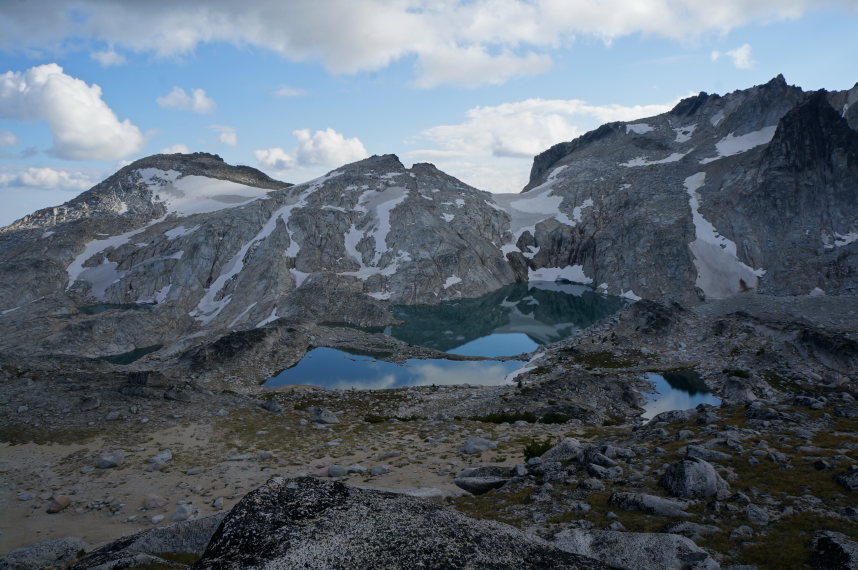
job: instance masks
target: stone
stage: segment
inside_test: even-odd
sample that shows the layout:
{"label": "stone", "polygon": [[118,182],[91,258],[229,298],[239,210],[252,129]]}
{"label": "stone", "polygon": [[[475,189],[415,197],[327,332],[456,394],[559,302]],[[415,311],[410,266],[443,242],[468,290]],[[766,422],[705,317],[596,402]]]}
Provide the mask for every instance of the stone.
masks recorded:
{"label": "stone", "polygon": [[143,499],[142,504],[143,508],[150,509],[159,508],[167,505],[168,501],[167,499],[159,495],[152,493],[150,493]]}
{"label": "stone", "polygon": [[567,569],[606,569],[603,563],[558,549],[549,543],[499,523],[473,519],[449,508],[409,496],[348,486],[338,482],[309,478],[288,479],[274,478],[244,497],[229,513],[210,541],[194,570],[277,568],[291,568],[355,570],[369,568],[465,568],[476,570],[503,568],[527,570],[544,568]]}
{"label": "stone", "polygon": [[858,543],[851,540],[844,534],[831,531],[822,531],[815,534],[811,544],[812,551],[811,562],[814,568],[821,570],[853,570],[858,568]]}
{"label": "stone", "polygon": [[[272,397],[265,400],[261,407],[266,410],[273,413],[278,413],[282,412],[283,408],[277,401],[274,397]],[[323,423],[338,423],[336,422],[320,422]]]}
{"label": "stone", "polygon": [[701,524],[689,521],[678,521],[669,523],[659,531],[661,532],[681,535],[695,542],[702,540],[719,532],[720,528],[714,525]]}
{"label": "stone", "polygon": [[858,493],[858,469],[853,468],[848,471],[837,475],[835,479],[837,483],[838,483],[853,493]]}
{"label": "stone", "polygon": [[315,424],[322,424],[326,425],[331,424],[338,424],[339,420],[331,410],[321,407],[313,407],[311,410],[311,422]]}
{"label": "stone", "polygon": [[641,493],[618,492],[612,494],[609,499],[609,503],[621,509],[629,511],[638,511],[659,516],[664,516],[677,518],[682,517],[688,517],[693,516],[684,510],[687,508],[687,503],[647,494]]}
{"label": "stone", "polygon": [[126,455],[121,450],[113,453],[101,456],[96,460],[95,467],[99,469],[108,469],[117,467],[123,463]]}
{"label": "stone", "polygon": [[561,442],[544,453],[541,457],[543,461],[556,461],[565,462],[575,460],[579,460],[585,450],[578,440],[571,438],[564,438]]}
{"label": "stone", "polygon": [[42,542],[13,550],[0,560],[0,568],[12,570],[37,570],[45,568],[64,568],[80,556],[87,548],[87,544],[78,537],[63,537]]}
{"label": "stone", "polygon": [[185,521],[193,517],[194,513],[194,508],[192,504],[181,504],[180,506],[179,504],[171,517],[171,522],[180,522]]}
{"label": "stone", "polygon": [[46,512],[52,514],[58,513],[66,508],[70,505],[72,501],[71,497],[64,495],[54,495],[49,501],[47,507]]}
{"label": "stone", "polygon": [[169,461],[174,457],[170,449],[166,449],[148,459],[149,463],[165,463]]}
{"label": "stone", "polygon": [[715,495],[720,491],[728,489],[729,485],[717,473],[712,465],[704,460],[696,458],[690,458],[669,465],[659,483],[664,488],[673,496],[689,499],[709,497]]}
{"label": "stone", "polygon": [[461,451],[466,454],[474,454],[495,449],[497,448],[497,443],[481,437],[475,436],[467,438]]}
{"label": "stone", "polygon": [[16,494],[16,498],[20,501],[29,501],[33,500],[37,496],[33,493],[28,491],[20,491]]}
{"label": "stone", "polygon": [[[148,565],[155,567],[174,567],[172,563],[158,556],[165,553],[188,555],[195,557],[200,556],[226,513],[219,513],[211,516],[193,520],[188,520],[146,530],[118,539],[91,552],[71,567],[70,570],[83,570],[131,568]],[[158,524],[165,518],[162,514],[151,518],[152,524]]]}
{"label": "stone", "polygon": [[754,533],[753,529],[747,525],[742,525],[732,530],[730,534],[730,539],[733,540],[753,537]]}
{"label": "stone", "polygon": [[82,397],[79,407],[80,411],[90,411],[96,409],[101,406],[101,401],[99,397],[95,395],[88,395]]}
{"label": "stone", "polygon": [[501,487],[507,483],[513,475],[513,469],[508,467],[496,466],[481,466],[483,467],[468,468],[461,471],[454,479],[454,484],[474,495],[480,495]]}
{"label": "stone", "polygon": [[381,476],[391,472],[390,467],[385,465],[378,465],[373,467],[370,471],[370,475],[374,477]]}
{"label": "stone", "polygon": [[330,465],[327,470],[327,476],[336,478],[339,477],[344,477],[347,475],[347,471],[345,467],[338,465]]}
{"label": "stone", "polygon": [[620,568],[672,570],[718,570],[721,566],[711,558],[707,552],[683,536],[668,534],[625,532],[610,530],[591,530],[567,529],[554,536],[554,544],[562,550],[589,557]]}
{"label": "stone", "polygon": [[729,454],[701,446],[695,445],[689,445],[687,448],[687,456],[690,458],[696,458],[708,461],[727,461],[733,457]]}
{"label": "stone", "polygon": [[748,521],[752,524],[762,526],[769,524],[769,516],[767,511],[763,508],[753,504],[748,504],[746,508],[746,514]]}

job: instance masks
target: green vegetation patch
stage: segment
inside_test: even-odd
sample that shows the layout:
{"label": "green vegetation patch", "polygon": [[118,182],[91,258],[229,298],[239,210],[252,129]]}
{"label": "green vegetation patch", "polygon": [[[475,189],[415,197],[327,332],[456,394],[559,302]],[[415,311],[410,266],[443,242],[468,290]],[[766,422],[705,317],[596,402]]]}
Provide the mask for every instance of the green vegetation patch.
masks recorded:
{"label": "green vegetation patch", "polygon": [[513,423],[517,421],[524,421],[530,423],[536,423],[538,418],[533,412],[524,412],[518,411],[516,412],[501,412],[493,413],[482,416],[475,416],[471,418],[474,421],[499,424],[506,423]]}

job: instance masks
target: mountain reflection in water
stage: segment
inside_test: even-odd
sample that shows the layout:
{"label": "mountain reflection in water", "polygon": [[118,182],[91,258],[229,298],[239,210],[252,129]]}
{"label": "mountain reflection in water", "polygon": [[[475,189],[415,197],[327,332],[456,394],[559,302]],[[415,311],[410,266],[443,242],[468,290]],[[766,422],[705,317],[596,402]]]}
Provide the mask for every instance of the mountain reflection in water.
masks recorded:
{"label": "mountain reflection in water", "polygon": [[624,298],[600,294],[585,286],[558,282],[530,282],[510,285],[478,298],[444,302],[436,305],[396,306],[393,314],[405,324],[388,328],[385,332],[398,339],[411,344],[462,355],[494,357],[514,355],[533,351],[541,345],[559,341],[599,320],[614,314],[629,302]]}

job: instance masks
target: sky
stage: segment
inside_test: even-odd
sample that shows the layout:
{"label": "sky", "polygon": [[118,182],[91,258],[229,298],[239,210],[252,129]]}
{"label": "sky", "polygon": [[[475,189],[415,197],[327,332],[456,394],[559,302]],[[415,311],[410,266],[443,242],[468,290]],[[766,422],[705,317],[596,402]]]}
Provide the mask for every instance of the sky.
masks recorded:
{"label": "sky", "polygon": [[278,179],[297,184],[369,155],[395,153],[405,165],[428,161],[474,187],[493,192],[518,192],[528,179],[533,156],[559,142],[570,140],[606,122],[637,119],[665,112],[681,99],[702,91],[721,94],[767,82],[778,74],[806,90],[844,90],[858,83],[858,0],[335,0],[149,0],[140,3],[109,0],[0,0],[0,227],[36,210],[65,202],[136,159],[162,152],[212,152],[230,163],[251,165]]}

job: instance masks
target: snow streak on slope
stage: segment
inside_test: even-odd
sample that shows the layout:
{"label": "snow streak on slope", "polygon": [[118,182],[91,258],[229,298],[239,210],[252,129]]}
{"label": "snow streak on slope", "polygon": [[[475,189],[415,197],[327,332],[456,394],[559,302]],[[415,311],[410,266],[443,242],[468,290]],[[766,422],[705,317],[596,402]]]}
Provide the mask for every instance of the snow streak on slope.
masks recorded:
{"label": "snow streak on slope", "polygon": [[288,257],[296,257],[301,249],[288,226],[289,220],[293,211],[306,205],[306,199],[327,181],[341,173],[336,171],[308,183],[308,187],[292,201],[275,211],[253,238],[242,246],[239,250],[223,267],[220,274],[208,288],[196,308],[189,314],[204,324],[209,324],[229,303],[232,297],[221,293],[229,281],[240,273],[244,267],[244,257],[253,246],[265,240],[276,228],[278,221],[282,221],[285,225],[290,239],[290,244],[284,255]]}
{"label": "snow streak on slope", "polygon": [[739,136],[734,136],[732,132],[715,144],[718,156],[701,159],[700,164],[706,164],[722,158],[742,153],[761,145],[768,144],[772,139],[777,128],[776,126],[770,126],[759,130]]}
{"label": "snow streak on slope", "polygon": [[645,166],[665,164],[679,161],[691,151],[683,153],[674,153],[663,159],[651,161],[644,157],[643,156],[635,158],[625,163],[621,163],[620,166],[627,167],[640,167]]}
{"label": "snow streak on slope", "polygon": [[764,270],[751,268],[740,261],[737,256],[737,248],[734,242],[719,234],[714,225],[700,214],[700,197],[697,191],[705,184],[705,173],[701,172],[686,178],[684,185],[689,197],[689,205],[691,209],[696,239],[688,244],[694,258],[694,264],[698,273],[696,284],[704,293],[708,299],[724,298],[740,292],[745,288],[757,288],[758,278],[765,274]]}
{"label": "snow streak on slope", "polygon": [[[390,186],[381,191],[368,190],[361,195],[356,206],[355,210],[366,214],[360,225],[361,229],[352,224],[344,238],[346,252],[360,267],[357,271],[345,272],[340,274],[354,276],[364,280],[375,274],[390,275],[396,272],[399,262],[406,262],[412,260],[408,252],[398,251],[394,260],[383,268],[379,266],[383,257],[389,250],[387,243],[387,237],[391,229],[390,217],[393,210],[407,199],[409,193],[404,187]],[[373,238],[374,250],[372,259],[365,263],[363,255],[357,249],[359,243],[366,238]]]}

